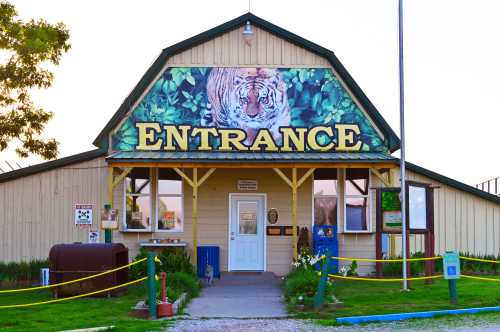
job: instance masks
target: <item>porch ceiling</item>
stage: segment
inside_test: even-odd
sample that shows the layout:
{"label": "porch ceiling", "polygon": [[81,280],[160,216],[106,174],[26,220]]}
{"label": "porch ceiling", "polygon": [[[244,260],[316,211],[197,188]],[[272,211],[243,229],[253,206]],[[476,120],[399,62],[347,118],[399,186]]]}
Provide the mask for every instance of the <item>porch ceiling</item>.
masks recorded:
{"label": "porch ceiling", "polygon": [[116,152],[107,157],[105,161],[114,166],[133,166],[139,164],[142,166],[157,167],[211,167],[226,168],[257,167],[261,168],[266,167],[295,167],[299,168],[318,167],[326,168],[349,167],[355,168],[364,167],[390,168],[396,166],[397,159],[389,155],[382,153],[327,153],[329,152],[316,153],[312,152],[308,153],[261,153],[239,152],[166,152],[123,151]]}

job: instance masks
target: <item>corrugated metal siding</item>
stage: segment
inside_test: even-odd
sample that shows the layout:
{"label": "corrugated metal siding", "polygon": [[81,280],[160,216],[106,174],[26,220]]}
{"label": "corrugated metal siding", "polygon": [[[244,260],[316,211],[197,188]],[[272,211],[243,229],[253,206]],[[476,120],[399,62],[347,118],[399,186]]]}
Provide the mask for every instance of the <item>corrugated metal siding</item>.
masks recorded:
{"label": "corrugated metal siding", "polygon": [[78,203],[94,204],[94,228],[98,227],[98,222],[100,218],[100,210],[104,203],[106,188],[106,173],[104,157],[92,160],[5,182],[0,184],[0,261],[15,261],[47,258],[51,246],[58,243],[65,243],[78,241],[87,242],[87,229],[77,229],[74,225],[73,204]]}
{"label": "corrugated metal siding", "polygon": [[246,44],[242,37],[243,26],[230,32],[175,55],[168,60],[168,65],[183,66],[237,66],[246,65],[285,66],[289,67],[298,66],[319,67],[330,67],[326,59],[308,51],[301,47],[277,37],[270,33],[257,27],[254,27],[254,37],[250,45]]}

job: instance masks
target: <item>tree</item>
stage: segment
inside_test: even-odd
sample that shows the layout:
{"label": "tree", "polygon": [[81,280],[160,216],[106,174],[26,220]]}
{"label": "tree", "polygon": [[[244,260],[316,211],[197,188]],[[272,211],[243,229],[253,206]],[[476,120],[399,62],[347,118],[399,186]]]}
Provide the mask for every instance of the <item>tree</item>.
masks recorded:
{"label": "tree", "polygon": [[71,46],[69,42],[69,31],[63,23],[51,24],[42,19],[36,21],[32,19],[24,22],[18,18],[18,14],[14,6],[4,1],[0,1],[0,52],[0,73],[0,151],[4,151],[13,140],[20,142],[15,152],[21,157],[26,157],[30,154],[36,154],[46,159],[53,159],[57,157],[59,143],[54,139],[43,139],[41,135],[47,123],[53,116],[53,112],[48,112],[34,105],[29,93],[33,89],[46,89],[52,85],[53,75],[47,68],[48,64],[58,65],[62,54],[68,51]]}

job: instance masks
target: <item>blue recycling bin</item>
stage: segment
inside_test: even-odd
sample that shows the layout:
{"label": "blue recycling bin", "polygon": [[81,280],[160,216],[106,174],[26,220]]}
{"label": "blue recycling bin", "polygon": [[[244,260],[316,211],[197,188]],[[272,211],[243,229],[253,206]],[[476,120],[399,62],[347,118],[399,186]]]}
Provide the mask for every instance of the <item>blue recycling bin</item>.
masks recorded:
{"label": "blue recycling bin", "polygon": [[[313,249],[315,255],[326,255],[328,252],[330,256],[338,257],[338,240],[337,225],[313,225]],[[328,269],[329,273],[337,273],[339,265],[337,259],[331,259]],[[320,264],[317,264],[317,269],[320,269]]]}
{"label": "blue recycling bin", "polygon": [[206,269],[207,265],[211,265],[213,268],[213,274],[214,278],[220,278],[220,250],[218,246],[201,245],[197,247],[197,274],[199,278],[206,278]]}

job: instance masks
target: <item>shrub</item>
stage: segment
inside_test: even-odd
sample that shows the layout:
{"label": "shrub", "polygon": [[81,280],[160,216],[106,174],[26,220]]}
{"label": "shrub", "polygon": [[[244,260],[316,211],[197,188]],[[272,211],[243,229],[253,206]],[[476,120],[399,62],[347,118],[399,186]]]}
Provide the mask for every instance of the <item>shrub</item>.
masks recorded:
{"label": "shrub", "polygon": [[167,287],[169,287],[179,291],[181,293],[186,292],[190,298],[197,297],[201,290],[201,286],[196,276],[183,272],[176,272],[167,274]]}
{"label": "shrub", "polygon": [[[316,271],[309,269],[295,269],[286,279],[284,286],[284,295],[288,303],[293,304],[301,303],[307,306],[312,306],[320,280],[320,276]],[[328,280],[325,290],[325,297],[328,301],[333,297],[333,284]]]}
{"label": "shrub", "polygon": [[[191,264],[189,255],[184,252],[175,252],[164,250],[158,256],[161,263],[155,261],[155,268],[157,272],[168,272],[166,273],[182,272],[190,275],[195,276],[195,270],[193,265]],[[135,279],[143,277],[147,275],[147,262],[145,261],[134,265],[130,267],[129,271],[129,275],[131,279]],[[147,250],[141,249],[140,253],[134,258],[137,260],[147,257]]]}
{"label": "shrub", "polygon": [[34,260],[27,262],[0,262],[0,281],[6,281],[13,282],[26,281],[30,282],[32,281],[39,280],[40,274],[40,269],[45,268],[49,266],[48,260]]}

